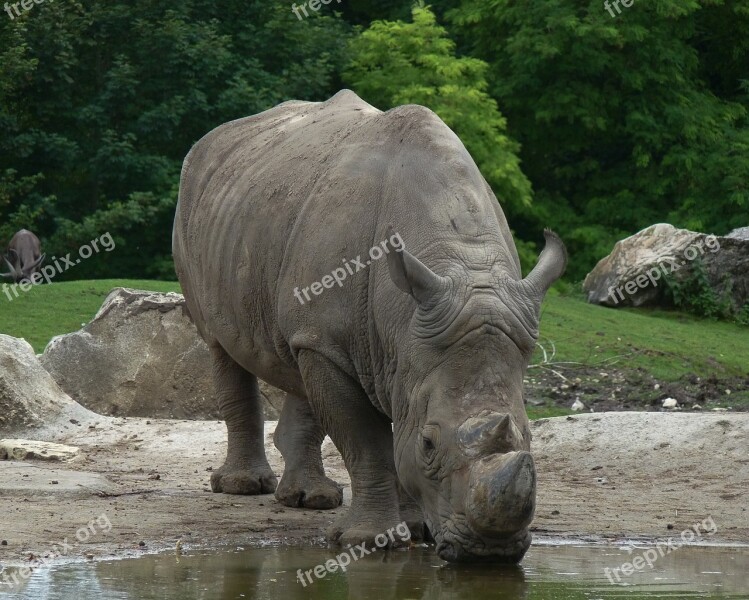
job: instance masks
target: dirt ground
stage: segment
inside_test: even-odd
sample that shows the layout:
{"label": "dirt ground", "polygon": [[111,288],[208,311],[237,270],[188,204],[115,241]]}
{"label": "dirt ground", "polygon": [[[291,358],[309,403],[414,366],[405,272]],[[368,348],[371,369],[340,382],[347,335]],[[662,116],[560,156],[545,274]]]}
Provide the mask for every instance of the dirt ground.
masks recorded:
{"label": "dirt ground", "polygon": [[569,409],[577,399],[594,412],[633,410],[660,410],[666,397],[676,399],[681,411],[709,411],[744,412],[749,411],[749,377],[719,377],[715,376],[701,377],[691,373],[685,374],[675,381],[660,381],[642,368],[624,368],[579,366],[574,368],[530,369],[526,381],[526,401],[532,406],[552,406]]}
{"label": "dirt ground", "polygon": [[[225,430],[222,422],[97,417],[88,422],[69,422],[24,436],[78,446],[82,454],[69,462],[0,460],[0,565],[20,565],[62,551],[55,561],[121,557],[174,549],[179,539],[184,552],[192,548],[257,544],[323,544],[323,531],[342,509],[328,511],[292,509],[279,505],[271,495],[248,497],[213,494],[208,486],[210,470],[221,466],[225,450]],[[537,462],[539,491],[534,530],[535,540],[551,542],[564,541],[616,542],[665,540],[712,516],[718,531],[695,540],[702,543],[749,544],[749,414],[679,414],[630,412],[586,414],[538,421],[533,424],[533,451]],[[328,474],[345,486],[344,504],[350,503],[349,480],[335,447],[326,439],[323,452]],[[270,463],[280,478],[283,462],[270,439],[276,423],[266,422],[266,442]],[[92,527],[86,535],[76,533],[90,522]]]}

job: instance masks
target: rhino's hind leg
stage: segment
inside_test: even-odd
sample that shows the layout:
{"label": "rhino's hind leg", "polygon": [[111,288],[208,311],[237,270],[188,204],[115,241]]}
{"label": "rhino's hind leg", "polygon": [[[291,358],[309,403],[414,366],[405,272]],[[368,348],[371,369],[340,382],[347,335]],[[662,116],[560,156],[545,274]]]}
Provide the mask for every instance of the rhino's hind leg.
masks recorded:
{"label": "rhino's hind leg", "polygon": [[306,399],[287,394],[274,436],[275,445],[284,457],[285,469],[275,495],[278,501],[287,506],[317,509],[330,509],[340,506],[342,502],[342,487],[325,475],[321,454],[321,445],[325,434]]}
{"label": "rhino's hind leg", "polygon": [[355,544],[363,542],[370,546],[378,535],[394,529],[400,523],[399,504],[393,449],[392,429],[389,420],[374,408],[361,386],[326,358],[311,350],[302,350],[299,354],[299,363],[310,404],[322,423],[323,428],[331,437],[342,456],[351,479],[352,489],[352,505],[334,524],[328,531],[328,540],[344,544]]}
{"label": "rhino's hind leg", "polygon": [[225,464],[211,475],[211,486],[213,491],[232,494],[257,495],[271,493],[276,489],[277,480],[267,461],[264,445],[264,421],[260,391],[256,377],[243,369],[218,345],[211,346],[215,389],[221,415],[226,423],[228,434],[228,449]]}

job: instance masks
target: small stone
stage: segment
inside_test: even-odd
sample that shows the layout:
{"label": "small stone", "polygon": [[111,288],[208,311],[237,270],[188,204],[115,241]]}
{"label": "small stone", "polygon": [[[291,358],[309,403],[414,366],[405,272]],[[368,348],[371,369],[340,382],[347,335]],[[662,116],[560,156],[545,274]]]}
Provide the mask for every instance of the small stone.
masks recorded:
{"label": "small stone", "polygon": [[160,480],[160,474],[156,473],[157,474],[153,474],[149,475],[148,479],[151,480]]}
{"label": "small stone", "polygon": [[691,407],[693,411],[694,410],[702,410],[702,409],[701,405],[697,404],[695,404]]}
{"label": "small stone", "polygon": [[560,511],[558,510],[553,510],[551,513],[551,515],[555,516],[560,514]]}
{"label": "small stone", "polygon": [[57,480],[51,480],[50,483],[51,484],[55,485],[59,483],[59,481]]}
{"label": "small stone", "polygon": [[577,398],[571,406],[571,410],[576,411],[584,410],[585,409],[585,405],[578,399]]}
{"label": "small stone", "polygon": [[668,525],[667,523],[667,528],[668,530],[672,530],[674,529],[674,525],[669,523]]}
{"label": "small stone", "polygon": [[138,545],[141,547],[145,547],[146,545],[147,544],[143,541],[139,541]]}
{"label": "small stone", "polygon": [[2,540],[1,542],[0,540],[0,545],[5,546],[9,545],[8,544],[7,540]]}
{"label": "small stone", "polygon": [[660,384],[656,383],[654,386],[654,390],[659,390],[660,388]]}
{"label": "small stone", "polygon": [[730,389],[726,389],[725,392],[726,395],[730,395],[731,394],[731,390]]}
{"label": "small stone", "polygon": [[669,409],[673,409],[677,407],[678,403],[676,399],[672,398],[668,398],[664,399],[662,404],[663,408]]}
{"label": "small stone", "polygon": [[90,560],[94,558],[94,555],[90,553],[87,553],[85,556],[86,558]]}

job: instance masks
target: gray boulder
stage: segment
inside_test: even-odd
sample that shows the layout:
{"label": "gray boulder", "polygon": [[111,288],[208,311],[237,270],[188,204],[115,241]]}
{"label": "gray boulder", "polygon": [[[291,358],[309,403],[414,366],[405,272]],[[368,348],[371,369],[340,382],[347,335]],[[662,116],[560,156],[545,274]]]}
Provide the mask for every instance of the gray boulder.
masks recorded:
{"label": "gray boulder", "polygon": [[745,241],[749,241],[749,227],[743,227],[735,229],[725,236],[728,238],[738,239]]}
{"label": "gray boulder", "polygon": [[57,384],[40,363],[31,346],[24,340],[0,334],[0,438],[16,432],[41,428],[52,423],[70,419],[85,420],[95,416],[74,402]]}
{"label": "gray boulder", "polygon": [[704,266],[709,283],[720,296],[728,295],[737,310],[749,300],[749,242],[733,231],[730,237],[722,237],[676,228],[669,224],[660,223],[649,227],[616,243],[611,253],[600,261],[584,280],[583,289],[587,295],[588,302],[615,307],[626,306],[663,305],[669,303],[664,280],[669,277],[681,282],[693,273],[698,262]]}
{"label": "gray boulder", "polygon": [[[182,294],[158,293],[117,287],[109,295],[92,321],[79,331],[53,338],[41,358],[42,363],[62,389],[84,406],[98,413],[107,415],[186,419],[220,419],[218,406],[214,396],[210,352],[187,315]],[[283,393],[262,383],[261,388],[265,396],[264,412],[267,419],[278,419]]]}

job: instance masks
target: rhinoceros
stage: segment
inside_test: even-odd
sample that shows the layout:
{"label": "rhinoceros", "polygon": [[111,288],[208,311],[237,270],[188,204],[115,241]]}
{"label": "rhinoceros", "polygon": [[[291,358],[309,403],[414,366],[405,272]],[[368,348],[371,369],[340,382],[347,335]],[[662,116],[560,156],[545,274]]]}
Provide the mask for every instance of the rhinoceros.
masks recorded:
{"label": "rhinoceros", "polygon": [[[259,114],[224,124],[197,141],[184,161],[173,238],[175,266],[190,315],[211,350],[217,398],[229,434],[226,463],[211,475],[212,491],[233,494],[274,494],[286,506],[323,509],[341,505],[341,488],[325,475],[319,449],[326,432],[339,450],[351,479],[352,503],[327,532],[329,539],[343,544],[367,542],[402,520],[426,523],[440,557],[451,562],[482,559],[519,562],[532,541],[528,528],[535,510],[536,472],[530,451],[531,435],[523,398],[523,378],[537,339],[541,301],[551,284],[562,275],[568,258],[562,241],[550,229],[535,268],[523,279],[512,235],[498,201],[458,136],[434,113],[423,106],[404,105],[382,113],[346,89],[324,102],[289,101]],[[273,439],[286,464],[279,484],[266,459],[258,377],[288,393]]]}
{"label": "rhinoceros", "polygon": [[44,260],[45,255],[41,253],[41,243],[37,236],[33,233],[25,229],[21,229],[14,235],[9,244],[4,261],[10,272],[0,274],[4,277],[12,279],[16,283],[30,282],[34,274],[38,272],[40,266]]}

